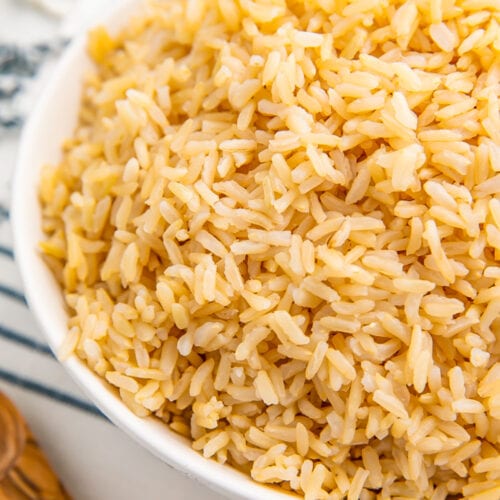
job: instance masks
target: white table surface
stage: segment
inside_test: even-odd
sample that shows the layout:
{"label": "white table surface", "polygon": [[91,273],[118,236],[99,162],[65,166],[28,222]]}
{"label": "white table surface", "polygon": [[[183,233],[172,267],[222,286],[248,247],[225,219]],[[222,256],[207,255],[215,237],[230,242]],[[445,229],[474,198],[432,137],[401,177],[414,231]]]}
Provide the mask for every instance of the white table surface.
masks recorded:
{"label": "white table surface", "polygon": [[[10,202],[10,184],[15,165],[19,131],[0,132],[0,387],[19,407],[63,482],[75,500],[192,500],[197,499],[214,500],[223,498],[205,487],[187,478],[147,452],[104,418],[95,414],[94,408],[48,351],[45,341],[23,299],[21,282],[12,254],[12,236],[8,213]],[[50,39],[61,32],[63,25],[65,34],[82,28],[81,22],[91,18],[92,4],[103,3],[92,0],[83,0],[83,7],[67,17],[64,24],[58,17],[48,15],[23,0],[0,0],[0,42],[30,43]]]}

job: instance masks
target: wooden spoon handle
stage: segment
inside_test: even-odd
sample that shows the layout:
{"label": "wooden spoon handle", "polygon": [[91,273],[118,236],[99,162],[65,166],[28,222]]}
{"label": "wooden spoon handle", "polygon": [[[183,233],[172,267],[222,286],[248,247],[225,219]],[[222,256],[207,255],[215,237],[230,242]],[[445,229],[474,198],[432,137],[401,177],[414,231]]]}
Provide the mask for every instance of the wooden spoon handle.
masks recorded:
{"label": "wooden spoon handle", "polygon": [[28,428],[23,418],[14,405],[4,394],[0,393],[0,500],[67,500],[71,498],[64,488],[51,468],[46,458]]}
{"label": "wooden spoon handle", "polygon": [[27,437],[26,432],[26,426],[21,416],[10,400],[0,393],[0,482],[4,479],[8,473],[18,460],[25,446]]}

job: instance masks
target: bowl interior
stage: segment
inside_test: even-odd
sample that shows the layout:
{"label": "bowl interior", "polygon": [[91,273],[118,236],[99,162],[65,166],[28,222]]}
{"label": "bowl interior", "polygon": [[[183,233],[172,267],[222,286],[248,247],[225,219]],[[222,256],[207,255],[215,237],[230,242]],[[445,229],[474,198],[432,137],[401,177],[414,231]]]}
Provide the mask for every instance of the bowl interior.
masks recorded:
{"label": "bowl interior", "polygon": [[[55,70],[24,129],[21,141],[14,185],[12,214],[14,231],[15,253],[24,283],[27,299],[52,349],[56,353],[67,332],[67,315],[60,287],[43,261],[38,250],[38,244],[42,237],[40,208],[37,195],[40,169],[44,164],[57,162],[60,158],[60,148],[63,141],[71,136],[77,122],[83,76],[92,66],[86,54],[86,39],[82,36],[70,45]],[[189,442],[175,433],[155,418],[138,418],[125,406],[111,387],[87,368],[75,355],[63,363],[76,382],[107,417],[133,438],[166,462],[219,492],[232,497],[265,500],[289,499],[293,496],[253,482],[245,475],[227,466],[205,459],[191,448]],[[141,7],[142,1],[130,0],[121,4],[110,12],[103,12],[100,22],[113,32]]]}

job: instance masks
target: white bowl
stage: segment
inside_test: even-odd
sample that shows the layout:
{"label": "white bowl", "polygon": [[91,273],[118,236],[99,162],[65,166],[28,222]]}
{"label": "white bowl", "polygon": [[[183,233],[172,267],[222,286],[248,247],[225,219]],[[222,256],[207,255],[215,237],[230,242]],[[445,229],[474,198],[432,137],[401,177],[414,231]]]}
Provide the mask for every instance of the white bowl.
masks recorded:
{"label": "white bowl", "polygon": [[[83,75],[92,65],[86,53],[86,40],[84,36],[73,41],[64,54],[31,114],[22,135],[14,184],[12,221],[14,229],[15,253],[22,277],[28,302],[42,329],[52,349],[56,353],[67,332],[67,316],[60,287],[44,263],[38,250],[38,243],[43,239],[38,191],[40,169],[44,164],[57,162],[60,158],[60,148],[63,140],[71,136],[77,122]],[[255,483],[250,478],[228,466],[204,458],[192,449],[189,441],[179,436],[155,418],[139,418],[130,411],[106,382],[99,378],[74,355],[62,363],[68,372],[88,396],[109,419],[138,442],[161,459],[191,477],[199,480],[216,491],[232,498],[268,500],[289,500],[291,495]],[[96,24],[104,24],[112,32],[120,28],[139,6],[141,2],[136,0],[122,3],[101,17]]]}

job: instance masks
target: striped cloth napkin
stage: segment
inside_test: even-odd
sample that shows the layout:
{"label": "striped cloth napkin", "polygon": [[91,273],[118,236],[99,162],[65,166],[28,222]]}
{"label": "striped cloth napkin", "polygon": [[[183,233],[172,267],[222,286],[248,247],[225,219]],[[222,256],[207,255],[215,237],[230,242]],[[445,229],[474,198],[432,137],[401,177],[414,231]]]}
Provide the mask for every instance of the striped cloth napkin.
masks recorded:
{"label": "striped cloth napkin", "polygon": [[[31,4],[19,1],[0,0],[0,134],[0,389],[10,397],[22,412],[65,486],[76,500],[151,500],[162,499],[189,500],[194,499],[215,500],[221,497],[166,465],[143,449],[107,420],[90,401],[85,398],[53,356],[27,307],[12,250],[12,233],[9,218],[10,188],[19,136],[19,124],[23,118],[22,102],[33,102],[26,92],[43,61],[50,59],[49,54],[59,51],[62,39],[82,28],[81,20],[92,19],[91,12],[101,2],[84,0],[79,9],[71,11],[63,26],[53,17],[48,18],[40,11],[34,12]],[[19,64],[31,61],[31,70],[17,76],[14,56]],[[11,94],[7,96],[5,90],[9,77],[11,81]],[[9,49],[11,56],[9,67],[6,55]],[[32,38],[26,42],[26,32]],[[37,50],[38,45],[48,49]],[[7,114],[16,119],[7,120]]]}

